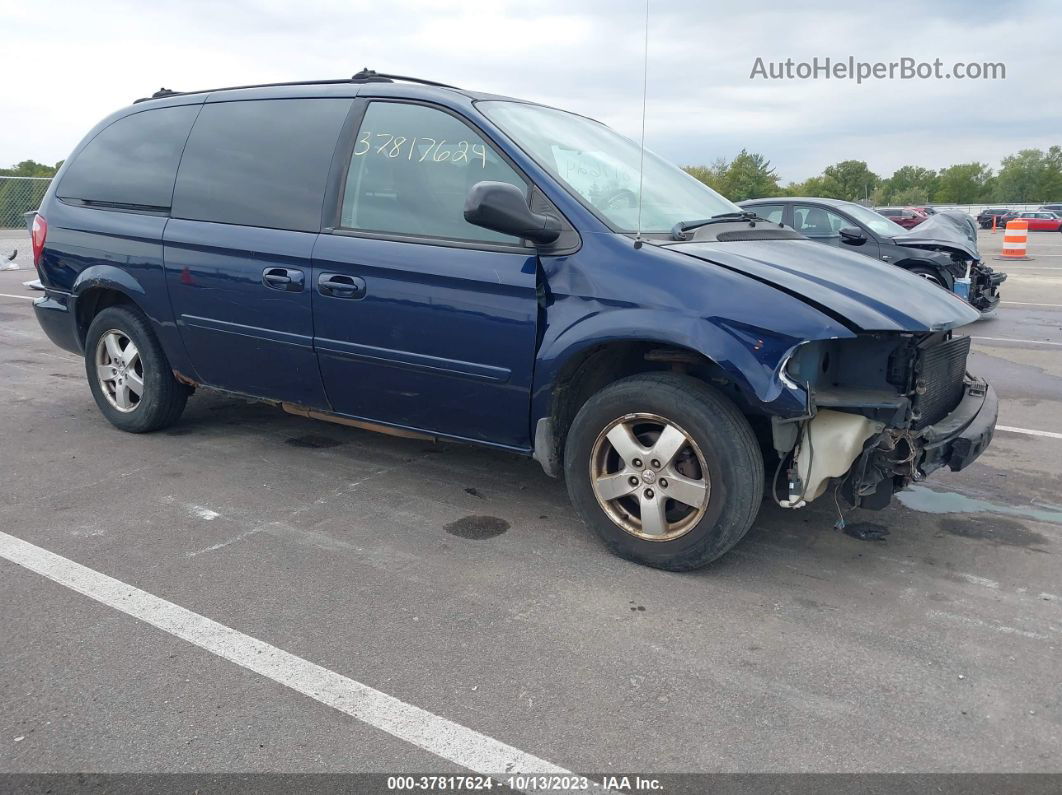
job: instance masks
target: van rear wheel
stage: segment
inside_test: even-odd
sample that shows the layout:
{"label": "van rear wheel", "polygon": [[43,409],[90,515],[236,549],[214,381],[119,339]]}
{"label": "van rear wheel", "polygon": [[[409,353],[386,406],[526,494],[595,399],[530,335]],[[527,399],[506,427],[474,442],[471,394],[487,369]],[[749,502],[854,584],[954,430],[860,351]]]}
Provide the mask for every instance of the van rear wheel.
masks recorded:
{"label": "van rear wheel", "polygon": [[174,379],[167,359],[145,316],[138,310],[123,306],[114,306],[102,310],[92,321],[85,340],[85,364],[91,391],[101,412],[111,423],[122,430],[135,433],[154,431],[172,425],[183,411],[190,389]]}
{"label": "van rear wheel", "polygon": [[572,423],[565,448],[565,474],[571,499],[579,513],[616,555],[651,566],[676,571],[698,568],[727,553],[749,530],[762,503],[764,475],[762,455],[750,425],[733,404],[708,385],[689,376],[667,373],[652,373],[633,376],[611,384],[586,402]]}

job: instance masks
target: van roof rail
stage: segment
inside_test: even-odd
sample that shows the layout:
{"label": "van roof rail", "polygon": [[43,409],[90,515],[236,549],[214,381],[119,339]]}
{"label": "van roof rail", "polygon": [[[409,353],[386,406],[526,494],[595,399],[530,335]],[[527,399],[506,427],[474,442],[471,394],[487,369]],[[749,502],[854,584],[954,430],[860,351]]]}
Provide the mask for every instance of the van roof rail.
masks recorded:
{"label": "van roof rail", "polygon": [[431,86],[460,90],[458,87],[440,82],[414,77],[383,73],[378,73],[374,70],[364,68],[350,78],[350,82],[392,82],[396,81],[416,83]]}
{"label": "van roof rail", "polygon": [[460,90],[455,86],[435,81],[413,77],[377,72],[366,67],[349,78],[281,82],[232,86],[190,91],[176,91],[165,87],[153,93],[150,97],[144,97],[134,100],[134,104],[159,98],[184,95],[255,88],[266,88],[309,85],[332,85],[348,83],[376,83],[400,81],[420,84],[429,86]]}

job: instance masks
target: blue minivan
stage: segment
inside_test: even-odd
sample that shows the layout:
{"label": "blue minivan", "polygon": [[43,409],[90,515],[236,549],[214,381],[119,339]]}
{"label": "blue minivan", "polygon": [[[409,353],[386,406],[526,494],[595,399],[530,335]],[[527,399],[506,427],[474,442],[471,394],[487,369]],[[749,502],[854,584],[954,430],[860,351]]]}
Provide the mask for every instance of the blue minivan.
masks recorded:
{"label": "blue minivan", "polygon": [[121,430],[146,433],[177,421],[189,396],[200,387],[256,398],[302,415],[403,434],[470,442],[533,456],[551,476],[564,476],[575,508],[614,553],[672,571],[695,568],[721,556],[746,534],[766,496],[792,509],[828,494],[864,508],[885,507],[894,492],[944,466],[958,471],[977,458],[991,439],[998,407],[992,387],[965,371],[970,339],[952,332],[979,317],[965,302],[900,269],[809,241],[792,229],[743,210],[679,170],[592,119],[542,105],[366,71],[347,79],[181,92],[163,90],[106,118],[83,139],[57,175],[32,224],[33,257],[46,293],[34,304],[40,324],[56,345],[84,356],[88,383],[102,414]]}

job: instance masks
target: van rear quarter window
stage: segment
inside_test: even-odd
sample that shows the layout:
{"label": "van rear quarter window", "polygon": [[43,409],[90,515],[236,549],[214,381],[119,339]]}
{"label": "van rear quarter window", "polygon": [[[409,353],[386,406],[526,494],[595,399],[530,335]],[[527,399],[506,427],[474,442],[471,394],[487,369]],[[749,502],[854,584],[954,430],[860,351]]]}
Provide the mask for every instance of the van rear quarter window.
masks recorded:
{"label": "van rear quarter window", "polygon": [[297,99],[227,101],[205,105],[189,138],[179,170],[173,198],[172,218],[305,231],[318,231],[321,226],[322,200],[332,157],[344,121],[353,103],[351,98]]}
{"label": "van rear quarter window", "polygon": [[57,188],[57,196],[108,206],[165,210],[170,207],[178,165],[186,139],[201,106],[191,105],[146,110],[117,119],[89,141],[67,168]]}

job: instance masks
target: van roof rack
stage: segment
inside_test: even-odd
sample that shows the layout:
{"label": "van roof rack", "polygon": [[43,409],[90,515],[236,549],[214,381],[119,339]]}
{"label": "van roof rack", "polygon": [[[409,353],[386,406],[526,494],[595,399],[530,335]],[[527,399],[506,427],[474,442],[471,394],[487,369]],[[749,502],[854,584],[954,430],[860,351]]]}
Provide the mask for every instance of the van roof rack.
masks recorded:
{"label": "van roof rack", "polygon": [[396,81],[416,83],[431,86],[460,90],[455,86],[435,81],[413,77],[383,73],[378,73],[374,70],[364,68],[350,78],[350,82],[392,82]]}
{"label": "van roof rack", "polygon": [[410,82],[429,86],[460,90],[455,86],[435,81],[413,77],[377,72],[366,67],[349,78],[282,82],[231,86],[191,91],[177,91],[163,87],[149,97],[145,97],[134,100],[134,104],[159,98],[191,94],[206,93],[254,88],[265,88],[310,85],[333,85],[349,83],[369,83]]}

